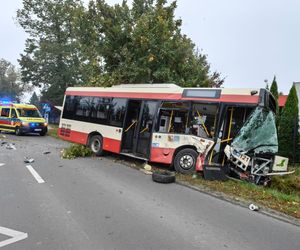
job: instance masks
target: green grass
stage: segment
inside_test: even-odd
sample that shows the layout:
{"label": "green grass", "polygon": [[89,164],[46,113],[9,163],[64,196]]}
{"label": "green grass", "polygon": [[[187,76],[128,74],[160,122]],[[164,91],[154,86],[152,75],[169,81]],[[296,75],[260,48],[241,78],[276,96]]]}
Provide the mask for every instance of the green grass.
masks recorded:
{"label": "green grass", "polygon": [[292,189],[291,187],[297,186],[298,182],[299,172],[299,167],[296,174],[290,176],[282,177],[275,177],[278,178],[284,178],[279,183],[289,183],[289,187],[285,187],[285,185],[280,185],[280,189],[278,184],[272,184],[270,188],[266,188],[249,183],[241,181],[230,180],[225,182],[217,181],[205,181],[201,175],[197,175],[197,178],[194,178],[190,175],[177,175],[177,180],[183,181],[192,185],[207,189],[207,190],[216,191],[225,194],[234,199],[239,199],[245,201],[252,202],[261,206],[267,207],[300,219],[300,196],[298,188]]}
{"label": "green grass", "polygon": [[272,178],[272,181],[271,188],[280,192],[287,194],[296,195],[300,196],[300,168],[299,166],[295,166],[290,168],[293,170],[295,170],[295,173],[290,175],[282,176],[276,176]]}
{"label": "green grass", "polygon": [[58,139],[59,138],[58,135],[57,130],[58,132],[58,125],[54,124],[49,124],[48,129],[48,133],[46,133],[50,136]]}

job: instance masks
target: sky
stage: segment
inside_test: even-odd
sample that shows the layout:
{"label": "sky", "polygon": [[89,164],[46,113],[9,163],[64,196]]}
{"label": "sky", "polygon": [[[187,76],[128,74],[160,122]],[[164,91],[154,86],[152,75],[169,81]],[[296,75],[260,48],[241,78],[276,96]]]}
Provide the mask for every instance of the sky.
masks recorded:
{"label": "sky", "polygon": [[[177,0],[176,18],[181,18],[183,22],[182,32],[191,38],[201,53],[206,54],[212,70],[220,72],[225,81],[224,87],[265,87],[265,80],[271,83],[275,74],[280,90],[287,94],[293,82],[300,81],[300,0],[188,0]],[[26,34],[16,23],[15,18],[17,9],[22,7],[22,0],[0,0],[2,2],[0,10],[0,57],[10,61],[18,66],[17,60],[24,49]],[[122,0],[106,0],[111,4],[120,3]]]}

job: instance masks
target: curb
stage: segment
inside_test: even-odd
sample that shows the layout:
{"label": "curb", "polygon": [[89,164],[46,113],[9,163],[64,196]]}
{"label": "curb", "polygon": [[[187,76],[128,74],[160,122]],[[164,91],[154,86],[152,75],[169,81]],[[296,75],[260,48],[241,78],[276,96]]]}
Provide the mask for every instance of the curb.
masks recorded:
{"label": "curb", "polygon": [[[247,202],[246,200],[239,199],[235,199],[225,194],[220,192],[216,192],[204,187],[195,186],[188,183],[188,182],[176,180],[176,184],[186,187],[205,194],[230,203],[236,205],[249,209],[248,207],[251,202]],[[260,208],[256,213],[264,214],[265,215],[284,222],[300,227],[300,220],[291,216],[285,214],[269,208],[263,207],[265,206],[260,206]]]}

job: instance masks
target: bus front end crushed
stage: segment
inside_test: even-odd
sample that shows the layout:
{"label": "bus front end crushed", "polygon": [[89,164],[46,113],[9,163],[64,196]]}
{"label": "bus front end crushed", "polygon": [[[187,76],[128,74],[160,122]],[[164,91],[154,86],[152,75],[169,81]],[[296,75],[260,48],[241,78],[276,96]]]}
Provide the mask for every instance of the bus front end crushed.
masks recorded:
{"label": "bus front end crushed", "polygon": [[284,175],[293,173],[293,171],[288,171],[288,158],[283,157],[276,155],[278,152],[278,143],[275,119],[275,115],[272,111],[259,107],[257,107],[250,116],[235,138],[233,140],[232,144],[225,147],[224,152],[229,162],[229,168],[232,175],[241,179],[249,181],[259,185],[267,185],[271,178],[269,177],[276,175]]}

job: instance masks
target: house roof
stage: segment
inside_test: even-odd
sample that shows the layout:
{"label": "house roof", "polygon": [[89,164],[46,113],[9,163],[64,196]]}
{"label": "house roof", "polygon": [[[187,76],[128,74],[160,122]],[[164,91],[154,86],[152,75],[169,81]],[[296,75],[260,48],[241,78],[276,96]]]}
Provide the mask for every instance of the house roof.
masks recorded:
{"label": "house roof", "polygon": [[285,95],[280,95],[278,98],[278,103],[279,107],[284,107],[287,100],[287,97],[289,96]]}

